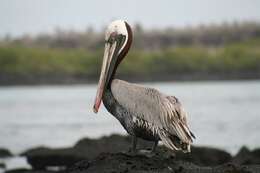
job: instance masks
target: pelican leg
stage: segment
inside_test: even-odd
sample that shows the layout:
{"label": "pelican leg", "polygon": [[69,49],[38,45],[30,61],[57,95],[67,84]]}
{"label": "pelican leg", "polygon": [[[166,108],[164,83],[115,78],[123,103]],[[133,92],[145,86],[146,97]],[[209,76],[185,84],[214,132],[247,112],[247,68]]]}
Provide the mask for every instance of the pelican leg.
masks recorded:
{"label": "pelican leg", "polygon": [[151,153],[154,153],[158,144],[158,141],[155,141],[152,148]]}
{"label": "pelican leg", "polygon": [[150,158],[156,155],[155,151],[158,144],[158,141],[154,141],[154,143],[152,149],[153,150],[139,150],[138,153],[139,155],[143,155],[149,158]]}
{"label": "pelican leg", "polygon": [[137,142],[137,138],[138,137],[134,136],[132,138],[132,147],[131,151],[134,153],[138,152],[137,151],[136,148]]}

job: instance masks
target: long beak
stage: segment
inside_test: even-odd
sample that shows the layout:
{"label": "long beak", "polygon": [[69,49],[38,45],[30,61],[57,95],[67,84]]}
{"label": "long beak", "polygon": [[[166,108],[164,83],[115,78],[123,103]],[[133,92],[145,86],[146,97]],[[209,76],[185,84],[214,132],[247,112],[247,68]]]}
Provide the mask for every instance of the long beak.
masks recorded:
{"label": "long beak", "polygon": [[94,104],[93,109],[94,112],[97,113],[99,109],[104,91],[105,87],[106,88],[111,77],[115,62],[113,62],[117,59],[113,57],[116,56],[117,56],[117,44],[116,42],[112,43],[114,44],[106,43],[105,48],[103,60],[102,66],[98,87]]}

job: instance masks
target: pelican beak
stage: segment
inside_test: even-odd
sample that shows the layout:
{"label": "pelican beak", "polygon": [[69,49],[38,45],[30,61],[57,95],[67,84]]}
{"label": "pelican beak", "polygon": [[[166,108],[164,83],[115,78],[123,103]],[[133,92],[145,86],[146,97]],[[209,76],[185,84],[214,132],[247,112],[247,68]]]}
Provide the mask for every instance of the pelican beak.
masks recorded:
{"label": "pelican beak", "polygon": [[104,91],[108,85],[110,81],[113,74],[114,68],[115,68],[119,50],[122,45],[123,37],[120,37],[123,35],[118,35],[115,39],[114,41],[107,41],[105,45],[104,55],[102,65],[101,72],[99,80],[98,87],[94,104],[93,109],[94,113],[97,113],[99,109],[103,95]]}
{"label": "pelican beak", "polygon": [[104,90],[106,84],[109,79],[108,78],[108,74],[111,63],[112,58],[115,51],[115,44],[109,45],[111,44],[106,44],[105,47],[104,55],[102,65],[101,72],[99,80],[98,87],[97,91],[94,105],[93,110],[96,114],[97,113],[100,106]]}

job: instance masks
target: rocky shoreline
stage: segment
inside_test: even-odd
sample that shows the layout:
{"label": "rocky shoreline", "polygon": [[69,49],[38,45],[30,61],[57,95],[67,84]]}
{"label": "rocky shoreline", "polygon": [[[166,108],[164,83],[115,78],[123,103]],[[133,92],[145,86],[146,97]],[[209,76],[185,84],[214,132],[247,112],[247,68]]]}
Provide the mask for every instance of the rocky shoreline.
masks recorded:
{"label": "rocky shoreline", "polygon": [[[231,173],[256,173],[260,172],[260,148],[251,151],[245,147],[242,147],[238,153],[233,156],[228,152],[218,149],[209,147],[193,146],[191,153],[185,154],[180,152],[174,153],[162,146],[158,147],[155,154],[151,156],[140,154],[134,155],[128,152],[129,148],[131,145],[131,138],[129,137],[117,135],[112,135],[107,137],[103,137],[99,139],[93,139],[85,138],[79,141],[72,147],[55,149],[43,147],[38,147],[33,149],[29,149],[19,155],[26,158],[28,163],[31,165],[31,169],[25,168],[21,168],[10,170],[5,170],[6,173],[18,173],[22,172],[31,173],[47,173],[52,172],[65,173],[96,173],[103,172],[118,173],[122,172],[127,173],[135,172],[142,173],[154,172],[171,173],[199,172],[208,173],[220,172]],[[140,140],[137,148],[149,150],[151,148],[152,144],[148,142]],[[12,153],[5,150],[4,154],[9,153],[8,157],[13,157]],[[1,164],[4,169],[4,163]]]}

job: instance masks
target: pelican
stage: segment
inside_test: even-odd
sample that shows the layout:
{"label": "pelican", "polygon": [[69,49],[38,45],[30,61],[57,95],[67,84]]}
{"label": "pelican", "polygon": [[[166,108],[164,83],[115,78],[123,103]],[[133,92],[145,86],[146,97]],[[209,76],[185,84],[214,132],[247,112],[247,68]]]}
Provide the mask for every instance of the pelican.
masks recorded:
{"label": "pelican", "polygon": [[132,151],[136,152],[137,137],[150,141],[154,141],[154,144],[151,152],[154,152],[157,145],[158,145],[158,141],[162,141],[163,144],[170,149],[175,151],[180,150],[184,152],[190,152],[190,146],[195,137],[189,128],[187,120],[187,115],[178,99],[174,96],[168,96],[155,89],[146,87],[136,84],[129,83],[125,81],[114,78],[118,66],[128,52],[132,43],[133,35],[130,25],[126,21],[120,20],[116,20],[109,25],[105,33],[105,47],[104,54],[99,81],[93,109],[96,114],[102,101],[107,110],[119,121],[124,128],[132,137]]}

